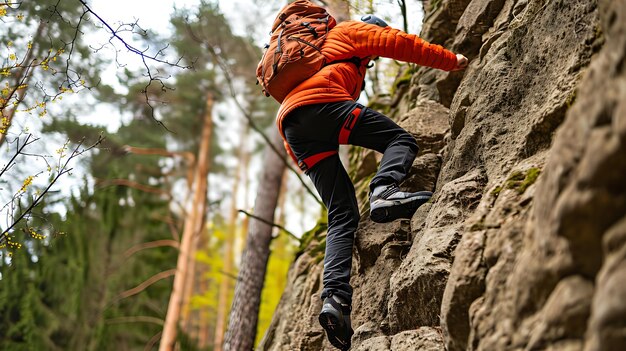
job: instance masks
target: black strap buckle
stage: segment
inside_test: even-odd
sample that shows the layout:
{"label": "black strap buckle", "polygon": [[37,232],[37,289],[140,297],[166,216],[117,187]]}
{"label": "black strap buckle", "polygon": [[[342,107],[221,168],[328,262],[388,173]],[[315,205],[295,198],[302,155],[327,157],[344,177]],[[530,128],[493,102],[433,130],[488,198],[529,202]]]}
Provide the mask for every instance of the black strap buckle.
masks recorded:
{"label": "black strap buckle", "polygon": [[298,167],[304,172],[306,172],[308,169],[307,165],[306,164],[306,163],[301,160],[298,160]]}

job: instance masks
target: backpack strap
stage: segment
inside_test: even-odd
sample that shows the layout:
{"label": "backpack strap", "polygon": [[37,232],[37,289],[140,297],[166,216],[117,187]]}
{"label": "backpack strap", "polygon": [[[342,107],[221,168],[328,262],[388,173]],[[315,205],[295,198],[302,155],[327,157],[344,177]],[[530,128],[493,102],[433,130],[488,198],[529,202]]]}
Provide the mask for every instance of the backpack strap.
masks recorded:
{"label": "backpack strap", "polygon": [[311,26],[310,22],[302,22],[301,25],[309,30],[315,39],[316,39],[320,36],[319,35],[315,29]]}

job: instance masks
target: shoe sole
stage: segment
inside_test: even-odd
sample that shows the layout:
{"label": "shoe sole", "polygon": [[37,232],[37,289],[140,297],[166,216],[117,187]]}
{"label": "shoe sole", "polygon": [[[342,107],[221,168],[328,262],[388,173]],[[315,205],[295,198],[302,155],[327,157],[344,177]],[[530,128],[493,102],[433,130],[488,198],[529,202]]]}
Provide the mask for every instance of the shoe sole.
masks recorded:
{"label": "shoe sole", "polygon": [[430,200],[431,196],[418,196],[410,201],[404,203],[400,200],[395,201],[391,206],[379,207],[371,210],[370,217],[373,222],[378,223],[388,223],[401,218],[406,219],[410,219],[418,208],[429,200]]}
{"label": "shoe sole", "polygon": [[343,351],[348,351],[351,343],[346,343],[341,340],[336,333],[338,332],[337,328],[340,322],[337,317],[329,311],[323,311],[319,315],[319,322],[321,326],[325,329],[329,342],[335,347]]}

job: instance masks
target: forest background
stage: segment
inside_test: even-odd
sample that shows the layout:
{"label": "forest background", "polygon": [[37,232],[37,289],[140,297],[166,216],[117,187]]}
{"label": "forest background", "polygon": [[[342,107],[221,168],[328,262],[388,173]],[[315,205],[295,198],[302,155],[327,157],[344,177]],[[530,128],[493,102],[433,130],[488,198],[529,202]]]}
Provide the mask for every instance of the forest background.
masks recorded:
{"label": "forest background", "polygon": [[[182,350],[222,350],[229,323],[228,317],[245,257],[246,244],[267,224],[269,261],[263,262],[262,288],[253,338],[258,342],[268,325],[285,286],[287,271],[307,233],[324,227],[325,215],[309,181],[282,157],[276,165],[267,162],[282,146],[268,147],[275,133],[276,102],[263,96],[255,82],[255,70],[273,18],[286,1],[159,1],[5,0],[0,3],[0,231],[0,350],[137,350],[168,349],[162,340],[169,338]],[[419,1],[325,1],[338,17],[358,19],[362,14],[377,13],[395,27],[418,33],[423,12]],[[398,63],[382,60],[371,71],[363,101],[388,94],[392,80],[401,70]],[[277,195],[269,218],[262,218],[258,209],[268,192]],[[280,170],[279,189],[264,189],[267,170]]]}

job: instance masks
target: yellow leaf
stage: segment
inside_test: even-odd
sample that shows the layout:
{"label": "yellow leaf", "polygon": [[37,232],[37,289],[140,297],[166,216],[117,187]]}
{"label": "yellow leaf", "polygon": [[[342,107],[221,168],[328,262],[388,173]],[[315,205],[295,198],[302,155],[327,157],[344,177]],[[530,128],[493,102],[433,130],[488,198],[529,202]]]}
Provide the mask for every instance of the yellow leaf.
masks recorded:
{"label": "yellow leaf", "polygon": [[22,192],[26,191],[28,187],[32,184],[33,176],[28,176],[24,181],[22,186],[20,190]]}

